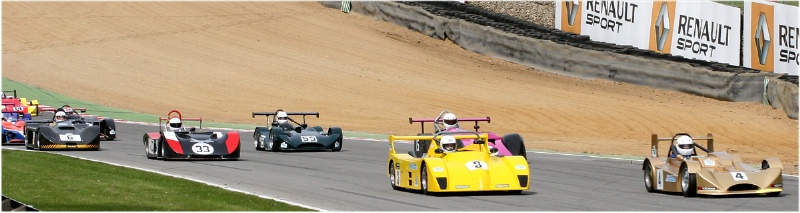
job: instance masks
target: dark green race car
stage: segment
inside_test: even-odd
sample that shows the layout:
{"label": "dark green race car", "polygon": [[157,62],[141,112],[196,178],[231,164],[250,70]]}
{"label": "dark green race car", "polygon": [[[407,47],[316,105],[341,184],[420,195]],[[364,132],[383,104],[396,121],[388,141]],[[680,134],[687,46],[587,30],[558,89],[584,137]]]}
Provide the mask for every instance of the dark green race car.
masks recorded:
{"label": "dark green race car", "polygon": [[[286,112],[279,110],[275,112],[253,112],[252,117],[259,115],[265,115],[269,126],[265,127],[255,127],[254,140],[255,149],[261,151],[285,151],[289,150],[306,151],[329,150],[336,152],[342,149],[343,134],[341,128],[337,127],[331,127],[324,131],[322,127],[318,126],[309,127],[306,123],[305,117],[311,115],[319,117],[319,112]],[[296,121],[288,116],[302,116],[302,123]],[[271,115],[273,119],[270,120]]]}

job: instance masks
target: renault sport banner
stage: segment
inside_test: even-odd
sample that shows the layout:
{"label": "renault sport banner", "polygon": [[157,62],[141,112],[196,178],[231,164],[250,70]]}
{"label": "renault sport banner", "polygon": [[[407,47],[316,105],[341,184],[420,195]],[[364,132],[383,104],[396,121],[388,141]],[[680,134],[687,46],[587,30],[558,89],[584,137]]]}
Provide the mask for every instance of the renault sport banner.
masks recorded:
{"label": "renault sport banner", "polygon": [[798,75],[798,69],[800,69],[800,46],[797,41],[800,40],[800,31],[798,18],[798,7],[761,1],[757,2],[746,2],[744,7],[743,60],[743,66],[765,71],[780,73],[787,73],[793,75]]}
{"label": "renault sport banner", "polygon": [[[653,8],[654,21],[652,26],[654,30],[651,36],[651,44],[655,43],[656,49],[652,49],[652,44],[650,50],[659,51],[659,41],[665,39],[671,39],[671,43],[664,44],[669,46],[669,54],[682,56],[689,58],[726,63],[736,65],[740,65],[741,39],[741,18],[739,9],[710,1],[654,1]],[[669,16],[670,22],[662,22]],[[669,4],[676,5],[671,8]],[[672,38],[664,38],[665,35]]]}
{"label": "renault sport banner", "polygon": [[682,56],[689,58],[720,62],[736,65],[740,65],[741,37],[741,19],[739,9],[710,1],[664,1],[642,0],[623,1],[587,0],[556,1],[555,14],[555,27],[564,31],[590,36],[592,40],[632,46],[642,49],[647,49],[662,53]]}
{"label": "renault sport banner", "polygon": [[590,36],[591,40],[634,46],[638,48],[647,49],[649,40],[643,36],[649,33],[651,15],[652,1],[633,0],[627,1],[565,0],[567,1],[557,1],[555,11],[555,27],[561,30],[578,34]]}

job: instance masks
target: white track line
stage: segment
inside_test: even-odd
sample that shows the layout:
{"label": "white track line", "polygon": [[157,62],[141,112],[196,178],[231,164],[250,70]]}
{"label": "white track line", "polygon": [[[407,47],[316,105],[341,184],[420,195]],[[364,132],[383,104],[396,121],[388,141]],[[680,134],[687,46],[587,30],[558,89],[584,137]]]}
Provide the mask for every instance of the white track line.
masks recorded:
{"label": "white track line", "polygon": [[[280,202],[286,203],[292,205],[314,210],[319,211],[329,211],[324,209],[310,206],[274,197],[267,196],[239,189],[237,189],[209,182],[191,178],[158,171],[148,169],[125,165],[97,160],[81,157],[68,155],[60,153],[48,152],[43,152],[45,153],[58,154],[64,156],[85,160],[123,167],[144,171],[155,173],[172,177],[174,177],[197,182],[220,188],[227,190],[256,196],[260,198],[274,200]],[[26,150],[14,148],[7,147],[3,147],[3,149],[37,152],[33,150]]]}

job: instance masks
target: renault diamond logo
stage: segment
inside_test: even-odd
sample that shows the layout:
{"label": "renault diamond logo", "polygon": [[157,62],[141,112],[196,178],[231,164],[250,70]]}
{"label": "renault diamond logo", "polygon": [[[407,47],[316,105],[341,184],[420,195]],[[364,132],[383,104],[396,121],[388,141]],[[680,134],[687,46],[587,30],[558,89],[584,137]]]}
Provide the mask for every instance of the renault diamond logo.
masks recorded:
{"label": "renault diamond logo", "polygon": [[766,63],[769,47],[771,42],[770,39],[769,28],[767,24],[767,21],[765,13],[760,13],[757,27],[755,33],[754,37],[755,43],[758,53],[759,63],[764,66]]}
{"label": "renault diamond logo", "polygon": [[657,43],[657,51],[663,51],[664,45],[669,34],[670,30],[670,21],[668,15],[668,10],[667,3],[663,2],[661,5],[655,25],[655,31]]}
{"label": "renault diamond logo", "polygon": [[570,26],[574,26],[575,18],[576,20],[577,13],[579,9],[579,1],[577,0],[574,0],[570,1],[565,1],[565,6],[567,10],[568,20],[569,27]]}

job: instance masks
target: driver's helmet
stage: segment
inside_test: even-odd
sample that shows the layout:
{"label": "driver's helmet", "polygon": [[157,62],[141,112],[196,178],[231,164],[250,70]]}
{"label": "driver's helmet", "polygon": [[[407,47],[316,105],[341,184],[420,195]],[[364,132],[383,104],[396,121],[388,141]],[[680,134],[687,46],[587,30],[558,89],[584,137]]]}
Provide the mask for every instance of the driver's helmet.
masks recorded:
{"label": "driver's helmet", "polygon": [[168,123],[169,127],[171,127],[173,129],[177,129],[182,127],[182,123],[180,119],[176,117],[172,118],[171,118]]}
{"label": "driver's helmet", "polygon": [[691,137],[687,135],[681,135],[676,139],[677,143],[676,143],[678,154],[682,155],[686,157],[694,155],[694,143]]}
{"label": "driver's helmet", "polygon": [[440,143],[444,152],[452,152],[456,151],[456,139],[452,136],[446,135],[448,136],[443,136],[440,141]]}
{"label": "driver's helmet", "polygon": [[443,124],[446,129],[450,129],[455,128],[457,127],[457,123],[458,121],[456,116],[452,113],[446,113],[442,118]]}
{"label": "driver's helmet", "polygon": [[67,116],[65,112],[63,111],[60,111],[56,112],[55,116],[55,120],[56,122],[65,121],[67,118]]}
{"label": "driver's helmet", "polygon": [[62,108],[67,115],[70,115],[74,113],[74,110],[70,107],[72,106],[66,105],[65,104]]}
{"label": "driver's helmet", "polygon": [[288,116],[286,112],[282,111],[278,111],[276,114],[276,119],[279,124],[284,124],[288,122]]}

